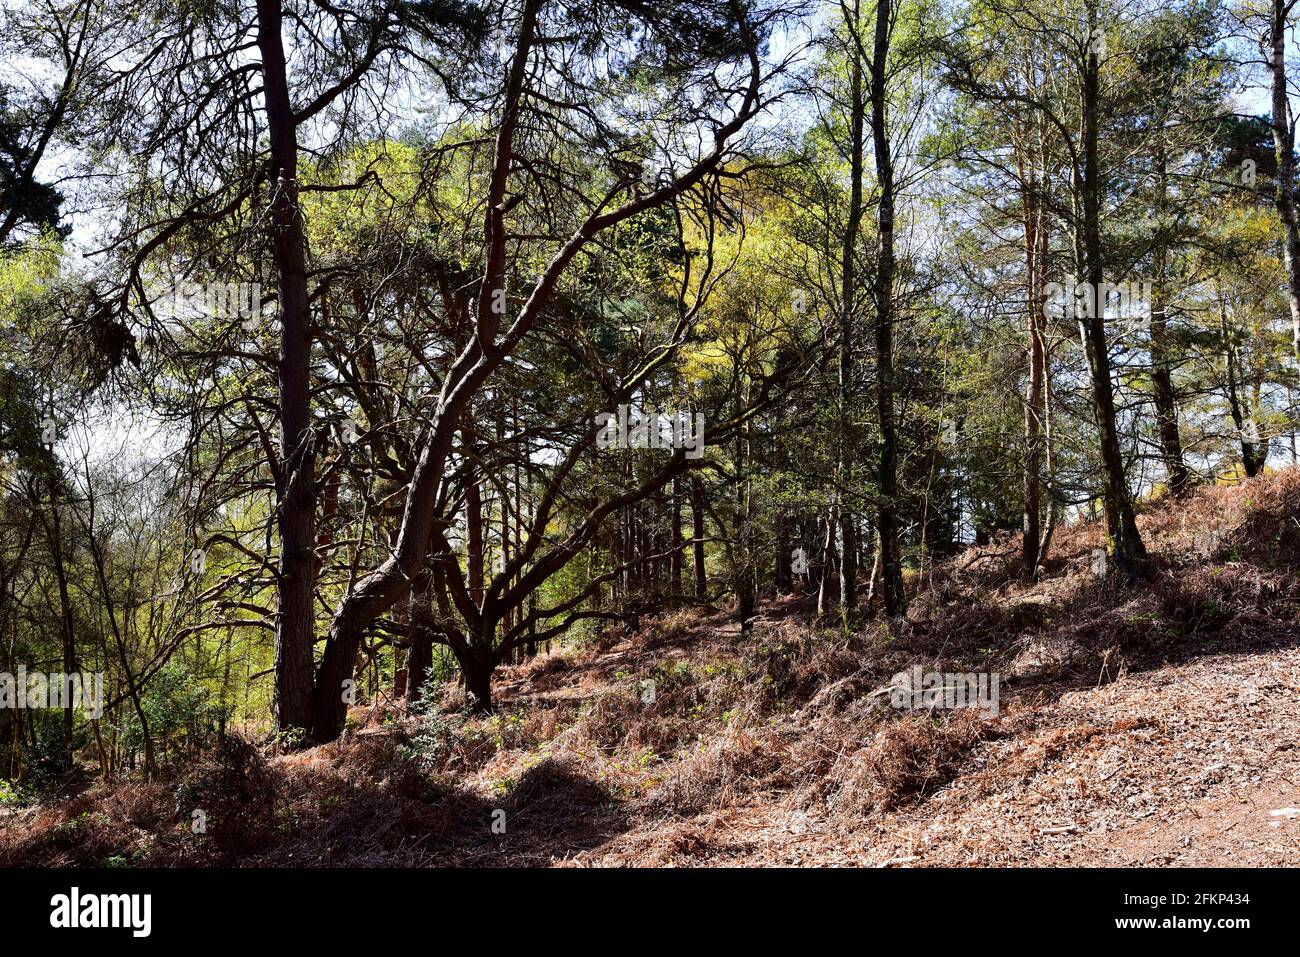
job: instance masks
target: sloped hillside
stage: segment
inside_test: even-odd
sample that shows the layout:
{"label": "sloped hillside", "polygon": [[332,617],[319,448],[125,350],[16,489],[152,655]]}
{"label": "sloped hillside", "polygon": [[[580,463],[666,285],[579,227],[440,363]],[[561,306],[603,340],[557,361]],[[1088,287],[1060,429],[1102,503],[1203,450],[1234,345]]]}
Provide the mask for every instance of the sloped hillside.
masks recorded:
{"label": "sloped hillside", "polygon": [[[1293,864],[1300,845],[1300,470],[1291,469],[1238,486],[1201,489],[1187,502],[1153,504],[1139,519],[1154,560],[1150,580],[1131,583],[1096,577],[1089,566],[1103,532],[1096,524],[1059,529],[1041,582],[1016,580],[1014,538],[969,551],[912,583],[917,593],[909,621],[848,636],[811,624],[798,597],[769,600],[745,644],[725,609],[683,610],[647,620],[642,632],[567,648],[504,672],[496,692],[502,711],[490,719],[465,718],[460,691],[447,687],[439,713],[416,719],[386,708],[357,709],[358,730],[329,746],[284,755],[234,739],[172,782],[95,786],[59,804],[0,811],[0,863],[78,863],[731,865],[765,863],[874,865]],[[914,667],[1000,674],[1000,714],[990,718],[970,710],[905,713],[890,706],[890,676]],[[192,810],[204,810],[207,833],[193,834]]]}

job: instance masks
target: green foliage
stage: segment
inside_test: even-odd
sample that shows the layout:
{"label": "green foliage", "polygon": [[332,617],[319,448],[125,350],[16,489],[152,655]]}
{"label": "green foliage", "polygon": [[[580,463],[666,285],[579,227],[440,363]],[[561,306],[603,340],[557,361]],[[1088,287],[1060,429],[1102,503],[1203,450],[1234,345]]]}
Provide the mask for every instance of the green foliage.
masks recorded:
{"label": "green foliage", "polygon": [[[170,663],[157,673],[146,686],[141,698],[141,705],[156,749],[182,752],[204,749],[213,743],[230,718],[233,706],[222,704],[192,672],[174,663]],[[134,750],[143,750],[143,735],[141,725],[133,712],[128,712],[123,723],[123,736],[128,747]]]}
{"label": "green foliage", "polygon": [[403,755],[423,773],[439,772],[462,738],[462,729],[465,719],[464,715],[443,713],[439,706],[442,690],[441,683],[432,679],[425,682],[411,710],[415,718],[415,725],[408,742],[403,747]]}

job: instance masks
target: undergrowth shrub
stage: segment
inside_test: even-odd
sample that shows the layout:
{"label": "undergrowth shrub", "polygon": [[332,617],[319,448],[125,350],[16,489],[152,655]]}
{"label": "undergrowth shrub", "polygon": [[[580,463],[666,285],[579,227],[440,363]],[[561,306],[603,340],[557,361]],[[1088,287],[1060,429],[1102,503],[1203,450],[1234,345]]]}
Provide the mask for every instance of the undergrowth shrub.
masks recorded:
{"label": "undergrowth shrub", "polygon": [[689,815],[726,806],[763,785],[765,780],[778,773],[787,757],[784,748],[773,734],[764,730],[744,728],[730,724],[725,732],[704,743],[702,747],[683,758],[648,796],[651,803],[680,815]]}
{"label": "undergrowth shrub", "polygon": [[462,729],[464,722],[464,716],[456,713],[446,714],[440,708],[442,689],[441,684],[434,681],[426,681],[421,688],[416,700],[411,709],[416,718],[413,731],[403,749],[404,756],[422,772],[427,774],[443,770],[458,747],[463,745]]}
{"label": "undergrowth shrub", "polygon": [[229,733],[219,738],[215,747],[201,757],[176,787],[176,810],[182,823],[188,825],[195,810],[202,811],[207,836],[221,854],[232,855],[257,849],[268,843],[274,834],[276,808],[279,789],[277,777],[258,748],[241,736]]}
{"label": "undergrowth shrub", "polygon": [[985,720],[973,711],[959,710],[944,720],[922,715],[911,715],[883,725],[871,745],[851,755],[831,772],[832,778],[838,778],[839,786],[828,801],[832,809],[841,814],[860,815],[875,810],[887,811],[932,793],[956,777],[968,753],[980,742],[1005,734],[1000,721]]}

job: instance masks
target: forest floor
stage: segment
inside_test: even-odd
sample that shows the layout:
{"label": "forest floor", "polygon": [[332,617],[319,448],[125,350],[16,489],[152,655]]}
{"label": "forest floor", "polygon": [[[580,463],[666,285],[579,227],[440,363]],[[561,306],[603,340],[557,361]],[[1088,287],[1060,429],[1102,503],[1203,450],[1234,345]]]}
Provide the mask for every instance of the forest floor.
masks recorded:
{"label": "forest floor", "polygon": [[[398,702],[356,709],[344,740],[286,754],[235,738],[158,783],[91,783],[67,799],[0,811],[0,864],[609,866],[818,865],[891,866],[1293,865],[1300,859],[1300,472],[1290,469],[1233,487],[1200,488],[1186,503],[1151,503],[1138,521],[1153,558],[1150,578],[1132,583],[1095,575],[1090,566],[1104,534],[1096,522],[1058,529],[1041,581],[1023,584],[1016,575],[1017,535],[962,553],[909,582],[914,596],[906,623],[873,623],[853,635],[813,625],[799,596],[768,599],[746,640],[725,609],[687,609],[645,619],[636,635],[616,631],[503,670],[494,689],[500,712],[490,719],[466,718],[460,690],[448,685],[434,717],[406,718]],[[890,706],[890,677],[917,665],[949,672],[998,672],[1001,708],[994,718],[969,709],[906,713]],[[205,834],[190,826],[196,808],[206,816]]]}

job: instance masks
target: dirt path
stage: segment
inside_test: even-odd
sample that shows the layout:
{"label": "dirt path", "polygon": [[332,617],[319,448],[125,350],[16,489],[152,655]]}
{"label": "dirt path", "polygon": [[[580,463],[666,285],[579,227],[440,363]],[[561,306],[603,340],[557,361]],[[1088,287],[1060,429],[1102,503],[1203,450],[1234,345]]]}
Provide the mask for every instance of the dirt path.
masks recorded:
{"label": "dirt path", "polygon": [[577,864],[657,863],[686,865],[799,864],[878,866],[1219,866],[1294,865],[1300,862],[1300,650],[1293,635],[1279,634],[1253,651],[1205,656],[1040,702],[1013,701],[1006,714],[1017,733],[978,746],[957,778],[918,804],[893,813],[855,819],[797,810],[779,794],[727,811],[643,824],[608,845],[575,858]]}

